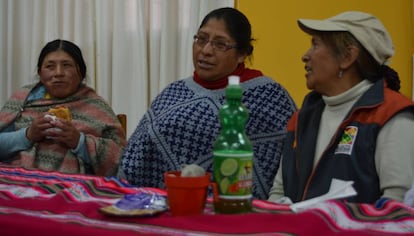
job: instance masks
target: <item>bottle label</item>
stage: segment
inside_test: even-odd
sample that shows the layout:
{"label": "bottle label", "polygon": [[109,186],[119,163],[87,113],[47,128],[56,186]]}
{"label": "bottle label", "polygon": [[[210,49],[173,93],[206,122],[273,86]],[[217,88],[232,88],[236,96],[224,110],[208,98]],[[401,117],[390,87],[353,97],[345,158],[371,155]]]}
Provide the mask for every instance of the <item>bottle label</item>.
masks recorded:
{"label": "bottle label", "polygon": [[213,172],[215,181],[218,187],[219,197],[225,199],[246,199],[251,198],[252,194],[252,190],[253,162],[252,164],[253,153],[244,151],[214,151],[214,168]]}

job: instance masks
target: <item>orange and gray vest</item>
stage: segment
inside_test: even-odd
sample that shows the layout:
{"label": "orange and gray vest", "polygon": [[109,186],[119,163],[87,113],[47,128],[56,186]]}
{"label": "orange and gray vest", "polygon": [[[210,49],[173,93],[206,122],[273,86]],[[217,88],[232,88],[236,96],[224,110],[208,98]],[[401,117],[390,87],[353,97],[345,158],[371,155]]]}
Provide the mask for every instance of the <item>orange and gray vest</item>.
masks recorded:
{"label": "orange and gray vest", "polygon": [[294,114],[288,124],[288,133],[283,153],[282,169],[283,173],[284,193],[294,202],[310,199],[327,193],[333,178],[344,180],[354,181],[354,187],[358,194],[347,199],[351,202],[372,203],[379,199],[382,194],[379,186],[379,178],[375,166],[376,139],[381,129],[396,113],[409,109],[414,113],[414,103],[399,93],[386,88],[384,80],[380,80],[375,83],[354,105],[342,122],[314,168],[314,156],[321,115],[325,105],[320,95],[313,91],[306,97],[301,109]]}

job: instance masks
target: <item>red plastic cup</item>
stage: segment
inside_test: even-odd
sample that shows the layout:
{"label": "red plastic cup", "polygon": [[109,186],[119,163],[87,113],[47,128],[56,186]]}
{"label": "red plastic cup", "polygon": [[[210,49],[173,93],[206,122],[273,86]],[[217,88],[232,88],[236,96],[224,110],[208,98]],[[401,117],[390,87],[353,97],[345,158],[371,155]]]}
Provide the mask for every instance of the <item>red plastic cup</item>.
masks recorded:
{"label": "red plastic cup", "polygon": [[207,172],[205,175],[196,177],[181,177],[181,171],[170,171],[164,173],[164,179],[166,187],[168,203],[170,211],[173,216],[178,216],[195,215],[202,214],[204,210],[207,196],[208,188],[210,184],[210,180],[211,174]]}

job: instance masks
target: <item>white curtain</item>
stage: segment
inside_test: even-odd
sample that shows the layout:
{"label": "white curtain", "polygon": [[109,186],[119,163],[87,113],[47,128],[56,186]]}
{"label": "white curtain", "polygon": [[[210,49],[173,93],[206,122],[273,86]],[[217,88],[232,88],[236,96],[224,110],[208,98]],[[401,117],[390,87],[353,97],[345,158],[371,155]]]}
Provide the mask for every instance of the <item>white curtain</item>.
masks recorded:
{"label": "white curtain", "polygon": [[128,117],[128,137],[132,133],[141,117],[147,109],[150,102],[166,85],[175,80],[181,79],[192,74],[192,38],[204,16],[213,9],[226,6],[234,7],[234,0],[35,0],[0,0],[0,106],[2,106],[15,90],[24,85],[37,81],[37,60],[41,49],[47,42],[59,38],[69,40],[77,44],[82,50],[87,66],[87,84],[96,89],[97,93],[107,100],[116,113],[125,113]]}

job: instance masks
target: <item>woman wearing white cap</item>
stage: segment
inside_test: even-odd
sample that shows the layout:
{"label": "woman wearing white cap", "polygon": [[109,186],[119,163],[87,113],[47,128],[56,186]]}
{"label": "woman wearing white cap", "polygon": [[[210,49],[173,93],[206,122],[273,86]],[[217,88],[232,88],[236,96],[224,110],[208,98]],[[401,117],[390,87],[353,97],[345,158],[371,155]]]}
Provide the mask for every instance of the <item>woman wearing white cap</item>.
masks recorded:
{"label": "woman wearing white cap", "polygon": [[357,194],[346,199],[352,202],[373,203],[382,198],[387,198],[402,201],[414,177],[414,103],[398,92],[400,85],[398,74],[387,65],[388,60],[394,53],[393,43],[388,33],[380,21],[374,16],[361,12],[346,12],[324,20],[314,20],[298,19],[300,29],[312,36],[312,46],[301,59],[305,64],[307,87],[312,90],[305,98],[300,111],[295,113],[288,124],[288,134],[283,153],[282,164],[271,187],[269,200],[276,201],[286,199],[296,202],[320,196],[328,192],[332,179],[352,181]]}

